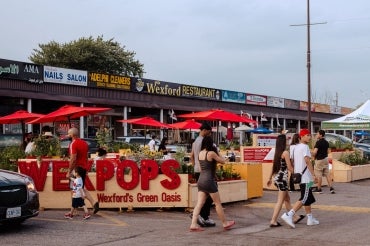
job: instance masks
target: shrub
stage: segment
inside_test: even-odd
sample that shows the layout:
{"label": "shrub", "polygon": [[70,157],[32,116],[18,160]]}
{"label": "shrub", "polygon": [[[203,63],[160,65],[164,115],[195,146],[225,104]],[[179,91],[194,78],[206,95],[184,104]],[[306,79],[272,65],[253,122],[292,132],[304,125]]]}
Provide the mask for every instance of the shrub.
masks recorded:
{"label": "shrub", "polygon": [[354,165],[358,165],[365,164],[368,162],[367,158],[364,158],[360,151],[356,150],[354,152],[350,153],[343,153],[340,158],[339,161],[343,162],[344,163],[352,166]]}
{"label": "shrub", "polygon": [[17,160],[21,158],[25,158],[26,154],[25,156],[24,150],[21,147],[17,146],[9,146],[0,151],[0,169],[10,170],[13,171],[17,171],[18,167],[17,166]]}

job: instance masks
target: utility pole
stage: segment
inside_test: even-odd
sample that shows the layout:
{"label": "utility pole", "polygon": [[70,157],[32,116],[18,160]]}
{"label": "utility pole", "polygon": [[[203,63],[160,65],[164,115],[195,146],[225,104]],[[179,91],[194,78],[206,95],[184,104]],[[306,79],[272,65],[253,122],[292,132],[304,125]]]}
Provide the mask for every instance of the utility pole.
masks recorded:
{"label": "utility pole", "polygon": [[307,128],[311,131],[312,131],[311,126],[311,104],[312,106],[311,99],[311,58],[310,39],[310,26],[313,25],[323,24],[327,24],[327,22],[315,23],[311,24],[310,21],[310,0],[307,0],[307,22],[306,24],[292,25],[290,26],[307,26],[307,98],[308,102],[307,113],[307,123],[308,127]]}

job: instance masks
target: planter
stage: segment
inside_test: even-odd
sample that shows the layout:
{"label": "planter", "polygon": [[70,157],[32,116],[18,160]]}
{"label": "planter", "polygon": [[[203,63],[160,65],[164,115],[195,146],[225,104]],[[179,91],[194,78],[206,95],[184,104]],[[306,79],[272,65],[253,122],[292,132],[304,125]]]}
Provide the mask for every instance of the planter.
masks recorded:
{"label": "planter", "polygon": [[248,163],[233,163],[232,166],[233,171],[237,172],[239,173],[241,178],[247,181],[248,184],[246,184],[247,192],[247,198],[250,199],[248,198],[262,197],[263,195],[263,177],[262,164],[260,163],[254,163],[252,164]]}
{"label": "planter", "polygon": [[332,161],[334,181],[337,182],[351,182],[357,180],[365,179],[370,178],[370,164],[359,165],[353,166],[348,165],[337,160],[333,159]]}
{"label": "planter", "polygon": [[[222,181],[218,182],[218,189],[220,194],[221,200],[222,203],[226,203],[231,202],[247,200],[248,196],[247,195],[247,181],[243,180],[234,180],[230,181]],[[198,191],[197,184],[188,184],[188,189],[189,193],[188,198],[188,207],[194,208],[196,204],[197,200],[197,195]]]}

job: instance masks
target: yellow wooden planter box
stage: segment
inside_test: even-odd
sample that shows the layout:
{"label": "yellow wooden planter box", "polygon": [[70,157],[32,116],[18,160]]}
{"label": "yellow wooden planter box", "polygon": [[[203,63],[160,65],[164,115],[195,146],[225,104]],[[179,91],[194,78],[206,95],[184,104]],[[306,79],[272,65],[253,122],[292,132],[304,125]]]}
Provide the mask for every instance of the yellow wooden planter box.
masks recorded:
{"label": "yellow wooden planter box", "polygon": [[249,198],[262,197],[263,195],[263,185],[262,164],[260,163],[256,163],[252,164],[248,163],[232,163],[232,167],[233,171],[240,173],[241,178],[247,181],[248,185],[247,186],[247,197]]}
{"label": "yellow wooden planter box", "polygon": [[[242,180],[238,180],[222,181],[218,182],[218,189],[220,194],[221,200],[222,203],[226,203],[231,202],[247,200],[247,183],[245,180],[241,179]],[[197,197],[198,189],[197,184],[189,184],[188,187],[189,194],[188,196],[189,202],[188,207],[192,208],[195,207],[197,201]]]}

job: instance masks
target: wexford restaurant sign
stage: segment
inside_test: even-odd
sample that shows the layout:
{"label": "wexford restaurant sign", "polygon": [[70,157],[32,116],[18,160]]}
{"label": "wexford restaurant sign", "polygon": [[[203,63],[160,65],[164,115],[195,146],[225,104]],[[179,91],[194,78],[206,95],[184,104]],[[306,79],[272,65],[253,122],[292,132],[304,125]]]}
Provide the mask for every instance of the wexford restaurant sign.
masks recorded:
{"label": "wexford restaurant sign", "polygon": [[[125,160],[121,162],[115,163],[109,160],[98,160],[96,166],[96,173],[90,172],[86,178],[85,183],[86,188],[100,204],[101,208],[115,208],[132,206],[135,207],[186,207],[188,203],[188,189],[187,174],[178,174],[175,170],[181,167],[176,160],[166,160],[160,166],[153,160],[142,160],[139,169],[137,163],[131,160]],[[52,160],[44,160],[39,163],[35,160],[23,160],[18,162],[20,172],[29,175],[34,179],[36,187],[40,194],[40,199],[41,207],[50,208],[66,208],[70,207],[71,201],[69,186],[69,182],[66,178],[66,173],[69,164],[68,161]],[[50,165],[52,166],[52,172],[47,172]],[[91,160],[88,169],[89,171],[93,163]],[[125,174],[128,170],[130,174]]]}

